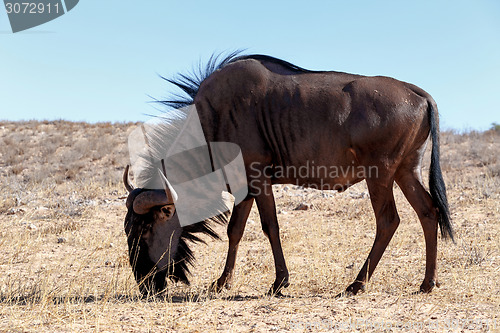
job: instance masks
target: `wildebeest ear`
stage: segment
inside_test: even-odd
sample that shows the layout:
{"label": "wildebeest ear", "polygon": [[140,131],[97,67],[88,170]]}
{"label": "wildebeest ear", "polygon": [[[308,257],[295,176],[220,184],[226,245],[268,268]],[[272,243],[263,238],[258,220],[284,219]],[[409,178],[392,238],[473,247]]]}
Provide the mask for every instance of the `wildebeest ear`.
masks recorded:
{"label": "wildebeest ear", "polygon": [[175,205],[173,204],[169,204],[161,207],[161,210],[163,214],[165,214],[167,220],[170,220],[173,216],[175,212]]}

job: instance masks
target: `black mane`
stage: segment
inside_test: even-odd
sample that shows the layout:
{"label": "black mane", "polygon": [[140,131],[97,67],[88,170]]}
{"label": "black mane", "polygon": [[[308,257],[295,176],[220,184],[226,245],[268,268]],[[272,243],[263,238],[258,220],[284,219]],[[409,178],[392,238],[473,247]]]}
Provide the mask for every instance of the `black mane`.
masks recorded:
{"label": "black mane", "polygon": [[224,57],[221,54],[217,55],[212,55],[207,63],[204,67],[200,64],[198,69],[186,74],[179,73],[176,78],[170,78],[160,77],[181,89],[183,93],[174,93],[170,99],[166,100],[156,100],[169,108],[177,109],[183,107],[193,104],[195,97],[202,82],[217,70],[231,63],[241,60],[246,60],[251,59],[263,62],[279,65],[296,74],[307,73],[316,73],[321,72],[308,70],[283,60],[271,56],[258,54],[248,55],[240,55],[241,51],[235,51]]}
{"label": "black mane", "polygon": [[284,60],[270,56],[266,55],[256,54],[252,54],[254,55],[241,56],[236,58],[231,61],[232,62],[240,60],[245,60],[249,59],[258,60],[258,61],[271,63],[279,65],[297,74],[304,73],[318,73],[318,71],[314,71],[302,68]]}
{"label": "black mane", "polygon": [[220,240],[219,235],[212,229],[211,225],[212,223],[219,224],[227,224],[228,220],[228,213],[224,213],[201,222],[183,227],[177,251],[174,257],[172,266],[168,268],[168,278],[173,281],[176,282],[180,281],[189,285],[190,283],[188,277],[190,273],[189,267],[193,266],[195,259],[192,251],[189,246],[188,241],[194,243],[198,242],[205,243],[205,241],[198,236],[201,235],[207,235],[214,239]]}
{"label": "black mane", "polygon": [[162,76],[160,77],[181,89],[183,93],[172,94],[172,98],[168,100],[157,100],[162,104],[170,108],[176,109],[193,104],[195,97],[202,82],[217,70],[234,61],[242,51],[235,51],[222,58],[221,54],[217,55],[213,54],[210,58],[205,66],[200,63],[197,69],[185,74],[180,73],[174,78],[166,78]]}

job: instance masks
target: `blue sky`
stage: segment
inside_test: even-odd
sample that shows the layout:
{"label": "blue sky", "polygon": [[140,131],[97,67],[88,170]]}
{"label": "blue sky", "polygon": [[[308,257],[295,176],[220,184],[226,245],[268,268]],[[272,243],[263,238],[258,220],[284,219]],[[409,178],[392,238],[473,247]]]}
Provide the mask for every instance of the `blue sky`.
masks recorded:
{"label": "blue sky", "polygon": [[73,10],[55,20],[23,32],[12,34],[6,12],[0,7],[0,119],[8,120],[35,119],[63,119],[79,121],[146,121],[150,114],[157,114],[148,95],[160,98],[166,96],[173,89],[157,76],[169,76],[189,70],[200,61],[207,60],[212,53],[245,48],[247,53],[260,53],[272,55],[310,69],[343,71],[369,75],[385,75],[416,84],[429,92],[438,103],[443,128],[462,130],[489,128],[492,122],[500,123],[499,100],[500,90],[500,0],[457,1],[245,1],[82,1]]}

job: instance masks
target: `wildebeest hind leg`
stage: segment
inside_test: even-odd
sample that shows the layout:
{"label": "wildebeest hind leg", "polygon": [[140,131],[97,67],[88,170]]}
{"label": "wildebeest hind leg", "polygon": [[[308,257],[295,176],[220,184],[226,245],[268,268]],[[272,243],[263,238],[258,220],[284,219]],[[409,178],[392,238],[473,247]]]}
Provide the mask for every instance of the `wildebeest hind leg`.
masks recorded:
{"label": "wildebeest hind leg", "polygon": [[373,207],[376,219],[376,236],[371,250],[368,257],[354,282],[346,289],[345,293],[349,295],[356,295],[360,290],[364,290],[366,283],[372,275],[377,265],[399,224],[400,220],[396,208],[393,193],[393,180],[384,181],[367,179],[367,183],[370,195],[371,202]]}
{"label": "wildebeest hind leg", "polygon": [[428,292],[432,291],[433,287],[438,285],[436,274],[437,256],[437,242],[438,224],[437,211],[433,204],[431,196],[424,188],[418,175],[417,171],[409,171],[401,170],[398,174],[397,182],[405,196],[418,215],[421,224],[423,229],[426,247],[426,268],[424,280],[420,287],[420,292]]}
{"label": "wildebeest hind leg", "polygon": [[230,290],[235,264],[235,262],[239,244],[244,231],[247,219],[254,201],[253,197],[249,197],[234,207],[228,226],[227,233],[229,240],[229,244],[225,267],[223,272],[219,279],[212,284],[211,289],[220,292],[224,286],[225,287]]}

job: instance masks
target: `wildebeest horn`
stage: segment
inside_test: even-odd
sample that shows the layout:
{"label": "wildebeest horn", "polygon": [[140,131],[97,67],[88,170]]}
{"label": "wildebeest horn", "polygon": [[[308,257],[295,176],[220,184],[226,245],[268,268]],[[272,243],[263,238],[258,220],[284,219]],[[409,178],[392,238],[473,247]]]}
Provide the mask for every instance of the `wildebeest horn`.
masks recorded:
{"label": "wildebeest horn", "polygon": [[133,209],[135,213],[140,214],[145,214],[149,212],[152,207],[157,206],[163,206],[169,204],[175,204],[178,198],[177,194],[173,188],[159,168],[158,170],[164,183],[164,190],[154,190],[146,191],[141,193],[134,199],[133,204]]}
{"label": "wildebeest horn", "polygon": [[129,193],[133,191],[134,189],[134,188],[128,181],[129,165],[127,165],[124,172],[123,177],[123,182],[125,186],[125,187]]}
{"label": "wildebeest horn", "polygon": [[134,200],[133,205],[133,209],[135,213],[140,214],[145,214],[149,212],[153,206],[163,206],[171,203],[169,201],[165,191],[161,190],[149,190],[151,191],[146,191],[139,194]]}
{"label": "wildebeest horn", "polygon": [[168,180],[165,176],[161,171],[162,170],[158,169],[160,175],[162,179],[163,179],[165,192],[168,193],[173,203],[176,203],[178,199],[178,196],[176,192]]}

